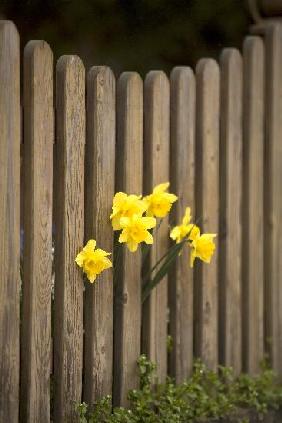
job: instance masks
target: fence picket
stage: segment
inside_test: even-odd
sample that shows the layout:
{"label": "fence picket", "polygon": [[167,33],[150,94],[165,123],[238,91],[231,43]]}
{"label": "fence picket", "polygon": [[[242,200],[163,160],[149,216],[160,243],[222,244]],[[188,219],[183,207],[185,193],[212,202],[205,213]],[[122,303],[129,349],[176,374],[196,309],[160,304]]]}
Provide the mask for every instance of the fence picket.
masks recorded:
{"label": "fence picket", "polygon": [[[201,218],[200,225],[204,233],[218,233],[219,205],[219,94],[220,90],[219,83],[219,66],[213,59],[201,59],[196,68],[197,109],[196,124],[196,172],[197,176],[196,191],[196,207],[197,217]],[[212,263],[208,266],[202,263],[196,263],[195,303],[195,353],[202,358],[209,367],[215,369],[218,362],[218,275],[218,250],[212,259]]]}
{"label": "fence picket", "polygon": [[19,403],[19,353],[20,303],[20,61],[19,38],[17,30],[11,21],[0,21],[0,129],[1,133],[0,142],[0,346],[0,423],[16,423],[18,419]]}
{"label": "fence picket", "polygon": [[54,371],[55,375],[54,398],[54,418],[56,422],[76,421],[74,403],[81,400],[82,380],[83,328],[83,280],[82,271],[74,264],[74,259],[83,246],[84,236],[84,155],[85,133],[85,74],[83,64],[77,56],[62,56],[57,63],[57,80],[56,95],[57,113],[56,118],[57,136],[55,172],[54,179],[55,202],[54,206],[55,246],[55,297],[54,320]]}
{"label": "fence picket", "polygon": [[[170,76],[171,89],[171,133],[171,170],[171,191],[178,194],[178,201],[175,205],[171,221],[174,225],[181,222],[187,206],[191,207],[191,212],[195,215],[195,104],[195,79],[193,71],[187,67],[175,67]],[[170,372],[178,384],[183,381],[191,374],[193,363],[193,270],[190,268],[188,254],[185,247],[183,254],[177,260],[175,268],[169,274],[169,298],[170,314],[169,325],[172,338],[172,350],[170,354]]]}
{"label": "fence picket", "polygon": [[[169,147],[170,115],[169,111],[170,103],[169,99],[170,95],[169,81],[165,74],[161,71],[150,71],[146,77],[144,91],[144,165],[143,169],[144,175],[144,189],[145,193],[150,193],[157,184],[169,181]],[[160,283],[152,292],[149,298],[145,301],[143,309],[142,348],[145,353],[150,357],[150,359],[158,364],[158,377],[160,381],[164,382],[167,372],[167,276]],[[161,256],[167,251],[168,245],[168,231],[167,224],[168,220],[166,217],[159,228],[155,237],[150,256],[150,262],[153,266]]]}
{"label": "fence picket", "polygon": [[[115,175],[114,177],[115,154],[115,79],[111,70],[106,67],[92,67],[88,74],[87,85],[87,125],[85,195],[86,195],[85,224],[86,241],[93,238],[97,240],[97,246],[109,252],[113,250],[113,233],[109,219],[114,191]],[[112,394],[113,338],[113,279],[111,270],[107,270],[99,276],[94,285],[87,283],[86,287],[84,308],[85,328],[84,373],[84,400],[91,405],[99,398]]]}
{"label": "fence picket", "polygon": [[282,248],[281,243],[282,235],[281,231],[282,209],[281,191],[282,171],[282,156],[281,139],[282,125],[281,121],[282,103],[282,83],[281,76],[282,54],[282,27],[278,24],[269,28],[266,33],[265,43],[266,62],[266,73],[265,78],[266,84],[265,101],[266,107],[265,114],[266,118],[265,163],[264,191],[265,195],[264,206],[265,215],[264,234],[264,240],[265,244],[264,253],[265,261],[265,315],[266,319],[265,324],[265,344],[266,349],[270,355],[272,365],[274,369],[281,378],[282,374],[282,364],[281,360],[282,340],[282,302],[280,285],[281,281],[282,267],[281,252]]}
{"label": "fence picket", "polygon": [[[131,253],[124,245],[122,255],[118,255],[117,269],[118,275],[116,283],[115,298],[115,349],[114,372],[115,379],[114,384],[114,404],[127,405],[127,398],[128,390],[138,388],[137,360],[140,354],[141,326],[141,248],[135,253]],[[116,190],[138,195],[142,194],[143,170],[143,84],[139,74],[131,72],[124,72],[119,79],[117,91],[118,96],[117,111],[117,152],[119,159],[116,164]]]}
{"label": "fence picket", "polygon": [[23,421],[34,422],[50,422],[50,370],[51,348],[51,295],[52,273],[52,203],[54,122],[53,101],[53,54],[48,44],[43,41],[32,41],[27,44],[24,53],[24,158],[23,164],[24,186],[24,235],[23,294],[21,374],[21,417]]}
{"label": "fence picket", "polygon": [[243,80],[244,87],[243,110],[244,121],[243,144],[243,234],[242,240],[244,248],[242,253],[243,285],[242,297],[243,301],[243,369],[251,373],[259,372],[259,364],[263,356],[263,229],[263,177],[264,107],[264,46],[262,40],[258,37],[247,37],[244,43],[243,52],[244,73]]}
{"label": "fence picket", "polygon": [[242,326],[241,305],[242,268],[241,264],[242,246],[241,238],[242,234],[241,222],[242,218],[242,112],[242,58],[238,49],[223,49],[221,57],[221,129],[220,152],[220,225],[219,290],[219,312],[220,362],[233,368],[237,375],[241,370]]}

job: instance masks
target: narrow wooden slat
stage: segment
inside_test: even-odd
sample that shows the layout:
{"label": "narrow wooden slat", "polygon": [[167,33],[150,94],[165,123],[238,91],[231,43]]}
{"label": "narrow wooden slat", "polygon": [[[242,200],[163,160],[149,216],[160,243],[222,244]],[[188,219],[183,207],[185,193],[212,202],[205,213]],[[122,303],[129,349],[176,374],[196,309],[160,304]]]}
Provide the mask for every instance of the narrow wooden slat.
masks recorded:
{"label": "narrow wooden slat", "polygon": [[[195,201],[194,194],[195,172],[195,78],[192,70],[187,67],[175,67],[170,76],[171,91],[171,155],[170,159],[171,169],[171,190],[177,194],[178,201],[175,205],[171,221],[173,226],[181,222],[187,206],[191,207],[191,211],[195,218]],[[189,265],[188,251],[185,247],[182,255],[178,259],[175,267],[169,276],[169,295],[170,317],[169,325],[173,343],[173,348],[170,355],[170,372],[179,384],[191,374],[193,363],[193,271]]]}
{"label": "narrow wooden slat", "polygon": [[27,44],[24,53],[24,160],[23,166],[24,182],[24,255],[23,299],[21,371],[21,417],[23,421],[34,422],[50,422],[50,368],[51,346],[51,293],[52,271],[52,190],[54,121],[53,110],[53,54],[48,44],[43,41],[32,41]]}
{"label": "narrow wooden slat", "polygon": [[75,264],[74,259],[83,246],[84,235],[84,162],[85,126],[85,73],[83,64],[77,56],[62,56],[57,63],[57,80],[56,97],[57,113],[56,118],[57,138],[55,172],[54,178],[55,202],[54,206],[55,220],[55,298],[54,321],[54,375],[55,379],[54,394],[54,418],[56,422],[76,421],[74,403],[81,400],[82,381],[83,331],[83,280],[82,271]]}
{"label": "narrow wooden slat", "polygon": [[237,375],[241,370],[242,326],[241,304],[242,268],[241,263],[242,249],[242,230],[241,226],[242,216],[242,58],[240,52],[235,49],[224,49],[221,58],[221,129],[220,152],[220,228],[219,285],[219,315],[220,363],[232,367]]}
{"label": "narrow wooden slat", "polygon": [[[94,238],[97,242],[97,246],[109,252],[113,251],[113,232],[109,218],[114,193],[115,173],[115,79],[111,70],[106,67],[94,67],[88,72],[87,87],[87,128],[85,193],[86,197],[85,222],[85,229],[86,241]],[[90,404],[103,396],[112,394],[113,338],[113,279],[111,270],[107,270],[100,275],[94,285],[86,283],[84,314],[85,318],[84,385],[84,400]]]}
{"label": "narrow wooden slat", "polygon": [[243,53],[244,73],[243,85],[244,89],[243,110],[244,121],[243,156],[243,229],[242,248],[243,289],[242,293],[243,303],[243,369],[251,373],[256,373],[259,369],[259,364],[263,356],[263,228],[263,165],[264,103],[264,47],[262,41],[259,37],[247,37],[244,43]]}
{"label": "narrow wooden slat", "polygon": [[[116,283],[115,298],[115,348],[114,371],[114,404],[127,405],[127,395],[129,390],[138,388],[137,360],[140,354],[141,326],[141,248],[135,253],[131,253],[124,245],[122,253],[119,257],[117,265],[118,278]],[[117,155],[116,172],[117,178],[115,190],[138,195],[142,194],[143,170],[143,84],[139,74],[131,72],[124,72],[119,79],[117,89]]]}
{"label": "narrow wooden slat", "polygon": [[[202,59],[198,64],[196,70],[197,94],[196,141],[196,204],[197,218],[201,219],[199,224],[203,233],[218,233],[219,205],[219,94],[219,66],[213,59]],[[195,263],[196,269],[195,298],[195,354],[201,357],[210,368],[215,369],[218,362],[218,267],[217,260],[218,252],[216,251],[210,265],[199,262]]]}
{"label": "narrow wooden slat", "polygon": [[20,81],[19,38],[17,30],[11,21],[0,21],[0,150],[0,423],[18,423],[19,391],[19,315],[20,293],[20,157]]}
{"label": "narrow wooden slat", "polygon": [[280,287],[281,283],[282,267],[281,250],[282,252],[282,235],[281,231],[282,209],[281,183],[282,179],[282,143],[281,139],[282,127],[281,115],[282,111],[282,78],[281,74],[282,58],[282,29],[281,25],[276,25],[268,29],[266,33],[266,44],[265,48],[266,54],[266,73],[265,77],[266,85],[266,96],[265,101],[266,107],[265,114],[266,118],[265,163],[264,189],[265,195],[265,215],[264,234],[265,248],[264,252],[265,262],[265,313],[266,321],[265,329],[266,349],[270,355],[272,365],[274,369],[281,378],[282,374],[282,363],[281,359],[282,341],[282,291]]}
{"label": "narrow wooden slat", "polygon": [[[169,181],[169,139],[170,123],[169,119],[170,95],[170,89],[168,79],[164,73],[160,71],[151,71],[146,77],[145,83],[144,102],[144,193],[151,193],[154,186]],[[167,279],[166,276],[153,291],[148,299],[144,304],[143,311],[142,348],[152,361],[156,362],[158,367],[158,378],[162,383],[165,379],[167,372]],[[151,266],[153,266],[157,261],[168,250],[168,220],[166,217],[158,229],[154,239],[154,244],[151,251],[150,258]]]}

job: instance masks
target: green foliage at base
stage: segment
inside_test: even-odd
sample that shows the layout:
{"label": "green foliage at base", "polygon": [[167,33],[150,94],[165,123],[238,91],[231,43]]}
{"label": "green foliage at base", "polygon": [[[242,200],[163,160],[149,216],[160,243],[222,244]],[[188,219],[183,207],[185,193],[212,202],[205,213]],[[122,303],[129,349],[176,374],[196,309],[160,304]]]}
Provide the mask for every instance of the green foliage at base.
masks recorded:
{"label": "green foliage at base", "polygon": [[138,365],[140,377],[140,389],[130,391],[128,396],[131,408],[127,409],[121,407],[112,409],[110,396],[105,397],[93,406],[89,406],[84,403],[78,405],[77,410],[81,423],[190,423],[203,422],[234,415],[238,409],[250,409],[262,414],[274,409],[279,409],[282,404],[282,386],[278,384],[273,371],[264,365],[260,375],[253,377],[245,374],[235,377],[231,368],[219,366],[218,373],[210,370],[200,361],[195,361],[193,375],[187,382],[177,385],[169,377],[164,384],[155,384],[155,366],[143,354],[138,361]]}

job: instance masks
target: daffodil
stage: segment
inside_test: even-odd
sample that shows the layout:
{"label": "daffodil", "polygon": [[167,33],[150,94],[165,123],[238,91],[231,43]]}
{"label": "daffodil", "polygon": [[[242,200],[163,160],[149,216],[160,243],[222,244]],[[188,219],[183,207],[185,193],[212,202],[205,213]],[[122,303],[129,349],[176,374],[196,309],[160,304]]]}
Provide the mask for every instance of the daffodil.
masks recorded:
{"label": "daffodil", "polygon": [[101,249],[95,249],[96,245],[96,240],[89,240],[86,245],[80,253],[76,257],[75,261],[79,267],[83,268],[84,273],[86,273],[87,277],[92,284],[98,275],[103,271],[113,266],[112,265],[111,261],[107,258],[110,254]]}
{"label": "daffodil", "polygon": [[115,194],[113,201],[112,212],[110,218],[112,221],[113,230],[121,230],[120,219],[123,217],[131,217],[136,214],[141,216],[146,210],[147,206],[145,202],[141,198],[141,196],[133,195],[128,195],[122,192],[119,192]]}
{"label": "daffodil", "polygon": [[122,231],[119,238],[119,243],[126,243],[128,248],[132,252],[136,252],[139,243],[144,242],[147,244],[153,244],[153,235],[147,230],[154,228],[156,225],[156,219],[152,217],[146,217],[135,214],[131,217],[121,217],[120,222],[121,227]]}
{"label": "daffodil", "polygon": [[210,264],[211,258],[215,250],[215,245],[213,240],[216,236],[216,234],[210,234],[206,233],[208,234],[203,234],[195,237],[191,244],[192,252],[191,250],[190,261],[190,266],[193,267],[194,261],[196,257],[200,258],[203,261]]}
{"label": "daffodil", "polygon": [[169,186],[169,183],[163,183],[156,186],[153,190],[153,194],[144,197],[144,201],[147,205],[147,213],[146,211],[147,216],[153,216],[161,218],[165,217],[169,212],[171,208],[173,203],[178,199],[176,195],[166,192]]}
{"label": "daffodil", "polygon": [[188,206],[185,211],[185,214],[182,220],[182,224],[174,227],[171,231],[170,233],[170,237],[174,240],[175,240],[177,244],[181,242],[183,239],[187,237],[190,241],[193,241],[200,234],[200,230],[195,224],[191,224],[190,222],[191,218],[191,210]]}

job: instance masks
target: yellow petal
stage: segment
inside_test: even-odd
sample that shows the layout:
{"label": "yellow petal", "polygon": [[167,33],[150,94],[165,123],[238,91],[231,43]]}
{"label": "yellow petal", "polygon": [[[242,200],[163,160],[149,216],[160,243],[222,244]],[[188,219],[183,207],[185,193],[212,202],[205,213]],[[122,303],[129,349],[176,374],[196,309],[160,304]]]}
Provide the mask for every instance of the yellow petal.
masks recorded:
{"label": "yellow petal", "polygon": [[119,243],[122,243],[127,242],[128,238],[128,236],[126,232],[126,231],[123,230],[119,237]]}
{"label": "yellow petal", "polygon": [[136,241],[130,240],[127,244],[127,246],[131,253],[132,252],[136,252],[138,247],[138,243],[134,242]]}
{"label": "yellow petal", "polygon": [[92,239],[88,241],[86,245],[83,249],[83,251],[88,252],[93,252],[96,246],[96,241]]}
{"label": "yellow petal", "polygon": [[95,251],[105,257],[106,256],[108,256],[112,254],[110,253],[109,253],[101,249],[98,249]]}
{"label": "yellow petal", "polygon": [[94,283],[95,279],[96,281],[97,275],[98,274],[87,274],[87,279],[88,277],[89,282]]}
{"label": "yellow petal", "polygon": [[165,183],[162,183],[158,185],[153,189],[153,193],[165,192],[165,191],[169,188],[170,184],[169,182]]}
{"label": "yellow petal", "polygon": [[156,219],[153,217],[142,217],[142,222],[146,225],[144,226],[148,229],[151,229],[155,227],[156,225]]}
{"label": "yellow petal", "polygon": [[117,192],[114,197],[113,202],[114,205],[118,204],[118,203],[122,202],[127,198],[127,194],[123,192]]}
{"label": "yellow petal", "polygon": [[166,195],[167,195],[168,200],[172,203],[176,202],[178,199],[179,198],[175,195],[171,193],[167,193]]}
{"label": "yellow petal", "polygon": [[111,261],[107,258],[104,259],[104,260],[106,268],[111,268],[113,266]]}
{"label": "yellow petal", "polygon": [[185,211],[185,214],[183,218],[182,223],[184,225],[188,225],[191,219],[191,211],[190,207],[187,207]]}
{"label": "yellow petal", "polygon": [[218,234],[210,233],[205,233],[203,234],[202,235],[202,236],[207,238],[212,239],[218,236],[216,235]]}
{"label": "yellow petal", "polygon": [[200,228],[194,224],[189,224],[187,228],[188,232],[188,239],[192,241],[196,240],[200,235]]}
{"label": "yellow petal", "polygon": [[120,217],[118,216],[113,216],[112,219],[112,226],[114,231],[122,229],[121,228],[120,221]]}
{"label": "yellow petal", "polygon": [[148,232],[146,237],[144,241],[146,244],[153,244],[153,238],[152,234]]}
{"label": "yellow petal", "polygon": [[193,248],[190,253],[190,267],[193,268],[194,262],[196,257],[195,252],[195,251]]}
{"label": "yellow petal", "polygon": [[81,252],[76,256],[75,261],[80,268],[81,266],[82,268],[83,264],[85,258],[85,254],[83,251]]}
{"label": "yellow petal", "polygon": [[170,235],[170,239],[171,237],[174,241],[175,240],[179,237],[180,237],[180,233],[181,233],[179,226],[176,226],[171,230]]}

